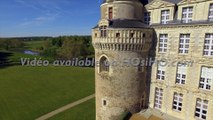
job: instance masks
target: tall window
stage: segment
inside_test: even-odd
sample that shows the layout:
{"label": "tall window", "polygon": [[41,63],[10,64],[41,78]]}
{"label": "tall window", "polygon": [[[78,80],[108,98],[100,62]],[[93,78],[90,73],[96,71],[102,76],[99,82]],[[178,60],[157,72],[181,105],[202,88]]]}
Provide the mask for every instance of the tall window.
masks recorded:
{"label": "tall window", "polygon": [[182,11],[182,22],[184,23],[188,23],[192,21],[193,11],[193,7],[185,7],[187,8],[183,8]]}
{"label": "tall window", "polygon": [[100,26],[101,37],[106,37],[107,36],[107,32],[106,27],[108,26]]}
{"label": "tall window", "polygon": [[163,89],[161,88],[155,88],[155,102],[154,107],[158,109],[162,108],[163,92]]}
{"label": "tall window", "polygon": [[213,56],[213,34],[206,34],[204,44],[204,48],[203,55],[206,56]]}
{"label": "tall window", "polygon": [[210,4],[209,13],[209,21],[213,21],[213,4]]}
{"label": "tall window", "polygon": [[196,104],[195,117],[199,119],[206,120],[208,107],[208,101],[207,100],[203,100],[199,98],[198,97]]}
{"label": "tall window", "polygon": [[113,7],[109,7],[109,18],[110,20],[113,19]]}
{"label": "tall window", "polygon": [[200,81],[199,88],[207,90],[210,90],[212,85],[213,67],[208,67],[210,68],[206,67],[202,67]]}
{"label": "tall window", "polygon": [[144,15],[144,20],[145,24],[149,24],[148,25],[150,24],[150,19],[151,21],[150,14],[152,13],[148,12],[145,12]]}
{"label": "tall window", "polygon": [[178,64],[177,69],[176,80],[176,84],[185,84],[186,78],[187,69],[186,64]]}
{"label": "tall window", "polygon": [[165,10],[161,11],[161,24],[167,24],[169,21],[169,10]]}
{"label": "tall window", "polygon": [[160,34],[159,45],[159,51],[160,53],[164,53],[167,52],[167,46],[168,38],[168,34]]}
{"label": "tall window", "polygon": [[165,69],[166,69],[165,65],[166,63],[162,61],[158,63],[157,74],[157,79],[160,80],[165,80]]}
{"label": "tall window", "polygon": [[179,53],[181,53],[185,54],[189,52],[190,36],[190,34],[181,34],[180,36],[179,49]]}
{"label": "tall window", "polygon": [[108,73],[109,69],[109,62],[106,57],[103,56],[100,60],[100,72],[105,71],[107,71]]}
{"label": "tall window", "polygon": [[182,110],[183,94],[179,93],[174,93],[173,104],[173,110],[180,111]]}

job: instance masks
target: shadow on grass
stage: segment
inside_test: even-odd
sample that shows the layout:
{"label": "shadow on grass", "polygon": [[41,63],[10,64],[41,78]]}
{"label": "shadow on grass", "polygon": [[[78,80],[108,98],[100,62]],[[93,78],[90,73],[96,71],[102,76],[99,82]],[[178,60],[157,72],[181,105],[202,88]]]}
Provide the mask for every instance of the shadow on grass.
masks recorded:
{"label": "shadow on grass", "polygon": [[9,58],[9,57],[13,56],[14,53],[10,52],[5,52],[7,51],[3,52],[5,51],[0,51],[0,68],[3,68],[11,66],[16,65],[16,64],[12,62]]}

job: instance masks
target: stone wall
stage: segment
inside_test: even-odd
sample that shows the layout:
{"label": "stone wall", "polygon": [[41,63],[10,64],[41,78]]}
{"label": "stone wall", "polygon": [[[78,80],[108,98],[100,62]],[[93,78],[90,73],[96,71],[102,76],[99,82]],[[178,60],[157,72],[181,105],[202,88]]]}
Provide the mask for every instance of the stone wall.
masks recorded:
{"label": "stone wall", "polygon": [[[175,116],[181,119],[186,120],[195,120],[194,116],[196,103],[196,99],[199,98],[204,99],[209,101],[208,106],[207,120],[211,120],[213,117],[213,90],[209,90],[211,91],[199,89],[199,85],[201,72],[201,66],[213,67],[213,57],[207,57],[203,56],[204,42],[206,32],[207,33],[213,33],[213,25],[208,24],[206,25],[188,25],[158,26],[154,26],[157,36],[159,42],[159,34],[168,34],[168,49],[166,53],[160,53],[157,49],[156,54],[156,59],[159,60],[163,59],[166,60],[170,60],[169,63],[170,66],[167,66],[165,72],[166,73],[164,82],[156,79],[157,71],[157,65],[155,64],[153,65],[151,85],[150,96],[150,107],[153,108],[154,106],[155,87],[163,88],[164,92],[163,93],[163,106],[161,111],[170,115]],[[181,85],[175,84],[177,69],[177,62],[183,62],[186,61],[193,61],[192,66],[188,67],[186,78],[186,85]],[[184,34],[189,32],[190,36],[190,45],[188,54],[178,54],[179,42],[180,34]],[[183,93],[183,107],[181,112],[178,112],[172,109],[173,99],[174,92]],[[156,48],[158,49],[160,43],[158,43]]]}

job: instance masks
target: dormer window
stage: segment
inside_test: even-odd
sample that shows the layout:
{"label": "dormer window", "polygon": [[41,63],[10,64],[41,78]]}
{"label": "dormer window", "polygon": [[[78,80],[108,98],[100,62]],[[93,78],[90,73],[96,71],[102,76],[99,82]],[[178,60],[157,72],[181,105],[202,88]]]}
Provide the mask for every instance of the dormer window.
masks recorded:
{"label": "dormer window", "polygon": [[169,12],[171,11],[167,10],[162,10],[161,13],[161,24],[167,24],[169,21]]}
{"label": "dormer window", "polygon": [[113,19],[113,7],[109,7],[108,12],[109,18],[110,20]]}
{"label": "dormer window", "polygon": [[107,35],[106,27],[108,26],[100,26],[101,37],[106,37]]}
{"label": "dormer window", "polygon": [[150,19],[151,21],[150,14],[152,13],[148,12],[145,12],[144,15],[144,23],[149,25],[150,23]]}
{"label": "dormer window", "polygon": [[184,23],[188,23],[192,21],[193,11],[193,7],[185,7],[187,8],[183,8],[182,11],[182,22]]}
{"label": "dormer window", "polygon": [[209,21],[213,21],[213,4],[210,4],[209,11],[209,18],[208,16]]}

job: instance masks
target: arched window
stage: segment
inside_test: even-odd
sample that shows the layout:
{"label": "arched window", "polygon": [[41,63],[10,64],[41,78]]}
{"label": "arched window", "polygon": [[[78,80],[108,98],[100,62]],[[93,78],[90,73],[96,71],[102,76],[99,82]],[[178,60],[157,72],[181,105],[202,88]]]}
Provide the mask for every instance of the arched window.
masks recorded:
{"label": "arched window", "polygon": [[104,57],[101,57],[100,62],[100,72],[105,71],[109,72],[109,62],[106,57],[102,56]]}

